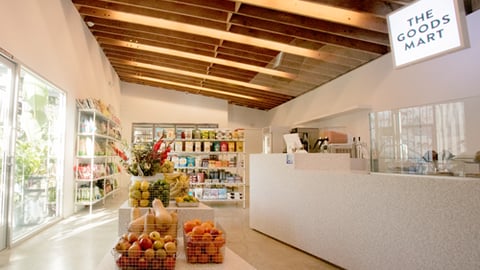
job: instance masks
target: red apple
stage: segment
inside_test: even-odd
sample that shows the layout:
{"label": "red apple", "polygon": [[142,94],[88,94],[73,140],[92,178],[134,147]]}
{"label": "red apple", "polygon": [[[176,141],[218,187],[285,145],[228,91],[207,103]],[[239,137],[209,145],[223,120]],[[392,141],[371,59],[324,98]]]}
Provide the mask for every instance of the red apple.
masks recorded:
{"label": "red apple", "polygon": [[153,241],[149,239],[151,238],[146,237],[148,238],[142,238],[139,240],[139,244],[143,251],[144,250],[151,249],[153,244],[152,242]]}
{"label": "red apple", "polygon": [[127,252],[128,252],[128,257],[135,258],[136,258],[140,257],[142,253],[142,249],[139,244],[140,243],[136,241],[135,243],[134,241],[130,247]]}

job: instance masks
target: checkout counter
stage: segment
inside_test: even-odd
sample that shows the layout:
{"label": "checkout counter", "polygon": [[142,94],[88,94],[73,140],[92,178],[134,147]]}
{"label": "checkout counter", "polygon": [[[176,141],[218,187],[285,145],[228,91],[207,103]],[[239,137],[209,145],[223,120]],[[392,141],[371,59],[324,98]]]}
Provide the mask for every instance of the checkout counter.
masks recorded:
{"label": "checkout counter", "polygon": [[354,162],[347,156],[336,154],[310,153],[298,153],[294,154],[250,154],[250,224],[251,228],[346,269],[480,269],[480,249],[478,243],[480,236],[480,180],[454,177],[376,173],[370,173]]}

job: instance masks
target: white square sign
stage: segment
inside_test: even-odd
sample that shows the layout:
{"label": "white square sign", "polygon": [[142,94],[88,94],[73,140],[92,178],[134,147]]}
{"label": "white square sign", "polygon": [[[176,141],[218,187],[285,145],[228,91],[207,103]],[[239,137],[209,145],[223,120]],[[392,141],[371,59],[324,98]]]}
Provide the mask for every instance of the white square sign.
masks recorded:
{"label": "white square sign", "polygon": [[418,61],[427,59],[440,54],[449,52],[467,47],[465,13],[463,5],[463,0],[460,4],[458,0],[421,0],[389,14],[387,18],[390,40],[395,67],[403,67],[407,65]]}

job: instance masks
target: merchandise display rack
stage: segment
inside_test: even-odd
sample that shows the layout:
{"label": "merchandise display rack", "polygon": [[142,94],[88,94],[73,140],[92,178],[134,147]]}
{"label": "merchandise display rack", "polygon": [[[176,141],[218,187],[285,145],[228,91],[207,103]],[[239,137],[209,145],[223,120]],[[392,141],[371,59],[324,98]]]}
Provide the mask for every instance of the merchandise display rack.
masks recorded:
{"label": "merchandise display rack", "polygon": [[[246,191],[245,176],[245,157],[244,146],[245,142],[242,136],[242,139],[226,139],[222,138],[214,139],[175,139],[175,150],[169,153],[170,159],[175,163],[175,169],[187,173],[190,177],[190,193],[203,202],[241,202],[244,209],[246,206],[245,195]],[[234,146],[234,151],[228,151],[228,148],[219,151],[206,150],[205,145],[210,146],[214,150],[216,144],[224,144]],[[189,143],[193,145],[194,151],[184,151]],[[195,146],[201,146],[201,150],[196,150]],[[178,147],[182,144],[182,148]]]}
{"label": "merchandise display rack", "polygon": [[244,129],[224,129],[215,124],[191,124],[133,123],[132,128],[132,143],[155,140],[163,136],[166,141],[173,141],[169,154],[169,158],[175,165],[175,170],[186,173],[190,180],[190,193],[203,202],[211,202],[242,203],[244,209],[246,205],[246,172],[245,165],[246,159]]}
{"label": "merchandise display rack", "polygon": [[81,206],[88,206],[91,214],[94,205],[100,202],[104,204],[107,197],[112,196],[118,191],[118,179],[120,172],[118,165],[118,156],[114,154],[109,145],[118,141],[121,139],[119,122],[112,119],[96,109],[88,108],[78,108],[78,116],[77,137],[74,175],[75,179],[75,204],[77,208]]}

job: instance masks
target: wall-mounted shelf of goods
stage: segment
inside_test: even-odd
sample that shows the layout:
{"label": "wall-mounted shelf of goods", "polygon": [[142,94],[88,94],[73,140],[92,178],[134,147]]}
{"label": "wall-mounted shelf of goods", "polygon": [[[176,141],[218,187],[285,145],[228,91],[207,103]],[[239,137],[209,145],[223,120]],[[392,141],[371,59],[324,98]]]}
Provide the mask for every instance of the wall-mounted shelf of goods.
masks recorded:
{"label": "wall-mounted shelf of goods", "polygon": [[104,202],[108,196],[113,196],[118,189],[118,179],[120,175],[120,170],[118,163],[118,157],[109,145],[113,143],[117,142],[121,139],[120,124],[118,120],[109,117],[95,108],[78,108],[78,119],[75,166],[75,199],[76,209],[82,207],[88,207],[91,214],[94,203]]}
{"label": "wall-mounted shelf of goods", "polygon": [[[190,186],[190,193],[198,198],[201,202],[240,202],[245,209],[245,193],[246,189],[245,178],[245,155],[244,146],[245,142],[243,129],[231,130],[218,129],[215,124],[192,125],[184,124],[175,125],[157,124],[156,128],[150,128],[147,130],[155,130],[155,133],[146,135],[144,131],[141,137],[158,138],[163,135],[168,143],[173,140],[172,150],[169,154],[169,158],[175,165],[175,170],[184,172],[189,176]],[[140,133],[133,125],[134,136],[131,138],[138,140],[141,136],[135,136],[135,129],[139,135]]]}

